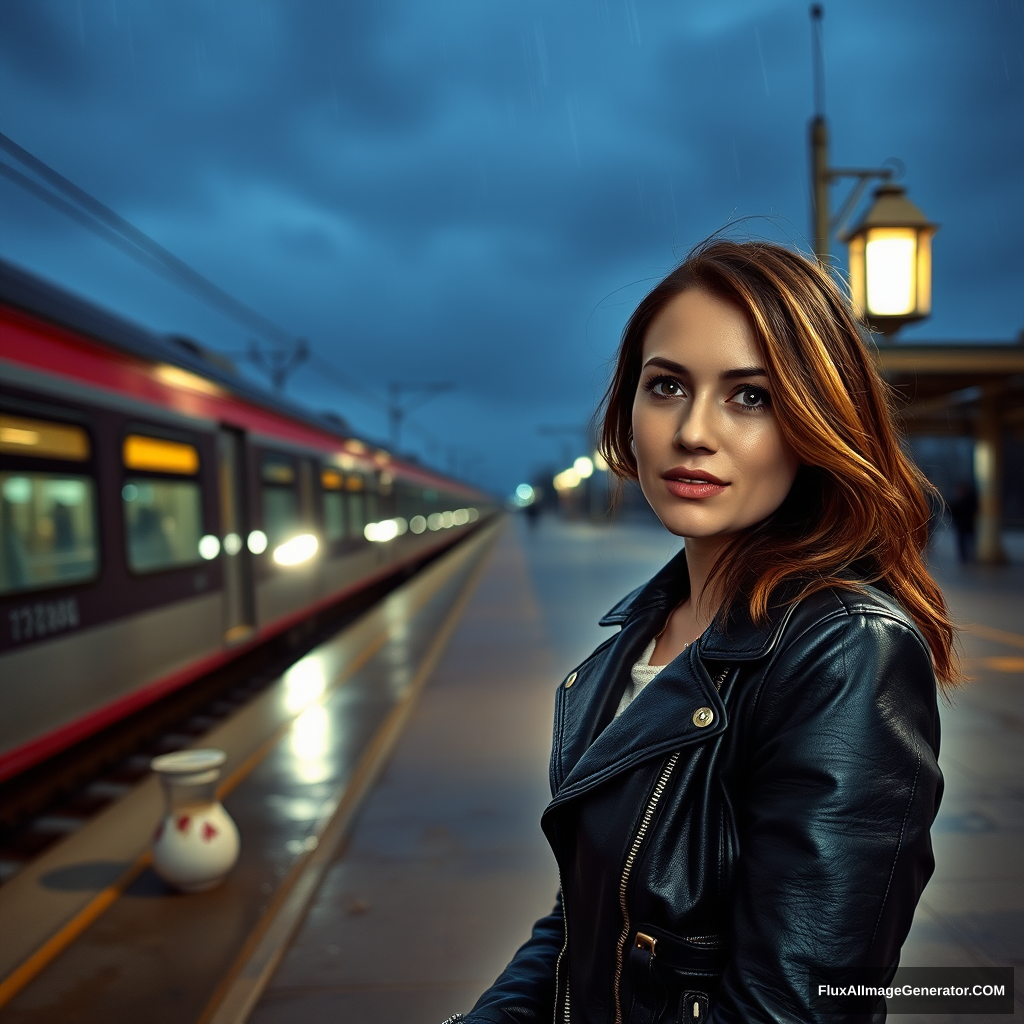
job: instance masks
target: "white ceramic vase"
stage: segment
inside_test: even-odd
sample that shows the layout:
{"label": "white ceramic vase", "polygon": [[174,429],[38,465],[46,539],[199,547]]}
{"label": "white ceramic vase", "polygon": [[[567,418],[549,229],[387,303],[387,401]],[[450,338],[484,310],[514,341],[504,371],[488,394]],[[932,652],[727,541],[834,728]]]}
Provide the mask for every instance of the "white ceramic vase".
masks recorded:
{"label": "white ceramic vase", "polygon": [[150,766],[158,773],[166,799],[165,814],[155,833],[152,848],[154,870],[168,883],[184,892],[200,892],[216,886],[236,863],[239,853],[239,834],[235,824],[216,797],[215,785],[226,757],[225,752],[215,749],[190,749],[159,756],[153,759]]}

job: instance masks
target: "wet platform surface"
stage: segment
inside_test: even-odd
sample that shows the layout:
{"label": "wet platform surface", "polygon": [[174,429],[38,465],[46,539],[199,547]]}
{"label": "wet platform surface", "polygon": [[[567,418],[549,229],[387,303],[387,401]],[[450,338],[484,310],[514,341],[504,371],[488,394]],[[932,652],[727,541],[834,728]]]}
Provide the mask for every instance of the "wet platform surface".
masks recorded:
{"label": "wet platform surface", "polygon": [[[468,1010],[528,934],[533,920],[549,911],[557,889],[557,871],[537,823],[549,795],[546,776],[554,688],[565,673],[608,634],[596,621],[617,599],[653,574],[679,547],[658,525],[626,524],[611,528],[546,520],[533,532],[520,523],[506,533],[385,772],[365,803],[345,851],[329,870],[304,922],[250,1019],[256,1024],[372,1020],[377,1024],[422,1024]],[[938,537],[933,561],[958,621],[986,625],[993,634],[964,633],[964,654],[975,681],[943,709],[946,798],[934,832],[938,865],[904,950],[904,964],[922,966],[992,964],[1024,966],[1024,626],[1024,544],[1011,537],[1015,565],[998,569],[955,565],[949,537]],[[1024,1017],[1020,994],[1024,971],[1017,971],[1017,1017]],[[943,1024],[986,1017],[927,1017]]]}
{"label": "wet platform surface", "polygon": [[[324,705],[344,729],[288,733],[225,802],[247,835],[260,837],[224,888],[199,896],[171,897],[150,872],[0,1012],[0,1023],[119,1021],[281,1024],[372,1020],[376,1024],[433,1024],[471,1007],[554,900],[559,879],[538,821],[548,798],[547,768],[555,687],[567,672],[610,633],[596,622],[612,604],[659,569],[680,544],[655,523],[588,524],[546,519],[533,531],[521,520],[507,521],[489,552],[419,591],[420,598],[394,601],[334,656],[346,672]],[[1024,969],[1024,582],[1024,536],[1009,536],[1012,565],[1001,568],[957,565],[949,536],[937,537],[933,564],[958,622],[972,626],[961,635],[967,669],[976,679],[942,708],[946,796],[933,833],[938,866],[918,911],[902,960],[912,966],[1011,964]],[[48,877],[51,890],[86,884],[73,873]],[[379,729],[400,704],[404,716],[381,743]],[[1017,972],[1017,1018],[1024,1018],[1023,970]],[[989,1018],[930,1016],[940,1024]]]}

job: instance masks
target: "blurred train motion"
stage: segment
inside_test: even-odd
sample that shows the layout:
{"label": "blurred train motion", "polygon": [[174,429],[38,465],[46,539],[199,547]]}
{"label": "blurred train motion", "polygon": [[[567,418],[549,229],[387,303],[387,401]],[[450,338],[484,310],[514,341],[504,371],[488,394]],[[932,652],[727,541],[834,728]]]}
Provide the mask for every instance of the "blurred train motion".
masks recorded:
{"label": "blurred train motion", "polygon": [[231,660],[307,617],[444,548],[497,511],[493,497],[410,464],[349,435],[342,422],[307,412],[246,383],[228,364],[186,340],[153,335],[0,260],[0,781],[15,775]]}

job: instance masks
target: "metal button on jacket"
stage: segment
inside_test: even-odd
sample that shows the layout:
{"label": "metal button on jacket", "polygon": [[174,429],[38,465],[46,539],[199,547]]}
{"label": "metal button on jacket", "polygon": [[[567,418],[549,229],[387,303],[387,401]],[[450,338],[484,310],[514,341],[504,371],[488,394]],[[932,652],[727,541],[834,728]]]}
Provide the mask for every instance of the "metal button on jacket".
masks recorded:
{"label": "metal button on jacket", "polygon": [[714,714],[713,710],[707,707],[701,707],[695,711],[692,717],[692,721],[696,727],[701,728],[709,726],[714,721]]}
{"label": "metal button on jacket", "polygon": [[574,671],[569,675],[564,684],[565,688],[571,687],[575,681],[577,677],[577,672]]}

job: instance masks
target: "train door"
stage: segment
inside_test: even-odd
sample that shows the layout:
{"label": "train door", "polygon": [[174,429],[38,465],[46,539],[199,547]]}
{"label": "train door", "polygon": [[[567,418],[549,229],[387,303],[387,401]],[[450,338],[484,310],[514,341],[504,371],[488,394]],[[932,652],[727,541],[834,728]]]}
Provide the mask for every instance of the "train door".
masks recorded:
{"label": "train door", "polygon": [[229,645],[239,643],[251,636],[255,629],[255,612],[250,554],[246,542],[249,525],[245,480],[245,441],[243,432],[227,427],[221,427],[218,440],[220,493],[222,516],[221,529],[224,553],[224,640]]}

